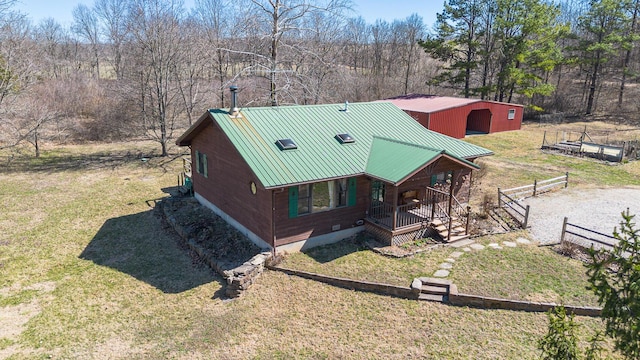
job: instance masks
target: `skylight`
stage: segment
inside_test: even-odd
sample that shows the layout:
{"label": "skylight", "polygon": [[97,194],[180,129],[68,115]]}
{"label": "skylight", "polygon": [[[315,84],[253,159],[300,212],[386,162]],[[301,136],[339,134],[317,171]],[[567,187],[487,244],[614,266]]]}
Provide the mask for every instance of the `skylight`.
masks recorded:
{"label": "skylight", "polygon": [[287,138],[288,139],[281,139],[277,140],[275,144],[279,147],[280,150],[291,150],[296,149],[298,148],[296,143],[291,139]]}
{"label": "skylight", "polygon": [[351,134],[345,133],[341,133],[343,134],[338,134],[334,137],[342,144],[349,143],[353,143],[355,142],[355,138],[350,135]]}

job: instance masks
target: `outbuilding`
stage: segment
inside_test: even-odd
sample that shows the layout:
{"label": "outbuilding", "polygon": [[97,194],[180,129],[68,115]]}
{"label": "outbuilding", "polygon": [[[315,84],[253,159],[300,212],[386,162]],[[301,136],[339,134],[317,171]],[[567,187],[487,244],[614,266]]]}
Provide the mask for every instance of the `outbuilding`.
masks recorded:
{"label": "outbuilding", "polygon": [[404,111],[426,128],[458,139],[473,134],[486,134],[504,131],[519,130],[522,123],[524,106],[520,105],[486,100],[417,94],[411,94],[383,100],[392,103]]}

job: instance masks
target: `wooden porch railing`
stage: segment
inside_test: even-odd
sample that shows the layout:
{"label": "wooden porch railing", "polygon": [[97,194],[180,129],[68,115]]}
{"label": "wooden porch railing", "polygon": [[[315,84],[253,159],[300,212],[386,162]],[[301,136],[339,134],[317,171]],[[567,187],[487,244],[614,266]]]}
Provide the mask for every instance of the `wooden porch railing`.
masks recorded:
{"label": "wooden porch railing", "polygon": [[440,219],[448,229],[448,237],[450,237],[453,220],[458,219],[464,224],[465,230],[465,235],[468,235],[469,231],[470,206],[463,206],[453,195],[427,186],[426,191],[426,198],[432,203],[432,219]]}
{"label": "wooden porch railing", "polygon": [[[465,227],[465,234],[468,234],[470,208],[464,206],[455,198],[446,193],[439,190],[427,187],[425,196],[422,200],[407,204],[397,206],[394,214],[394,205],[377,200],[372,200],[367,217],[371,221],[392,230],[414,225],[419,224],[425,224],[435,219],[440,219],[448,228],[450,234],[453,220],[458,219]],[[451,207],[451,214],[449,214],[449,207]]]}

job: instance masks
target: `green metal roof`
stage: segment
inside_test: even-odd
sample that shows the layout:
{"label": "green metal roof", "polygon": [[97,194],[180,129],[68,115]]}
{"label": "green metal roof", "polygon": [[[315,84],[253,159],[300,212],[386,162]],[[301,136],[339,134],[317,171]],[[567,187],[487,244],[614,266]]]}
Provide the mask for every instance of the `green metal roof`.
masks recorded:
{"label": "green metal roof", "polygon": [[406,143],[391,139],[374,137],[371,147],[370,153],[365,171],[369,175],[395,184],[414,172],[440,156],[443,152],[437,150],[413,144]]}
{"label": "green metal roof", "polygon": [[[382,178],[391,180],[403,177],[402,172],[411,172],[443,151],[455,158],[474,158],[493,154],[489,150],[426,129],[390,102],[350,103],[346,112],[344,104],[243,108],[240,117],[233,117],[224,109],[213,109],[208,112],[237,149],[264,187],[269,188],[364,174],[370,170]],[[291,139],[298,145],[296,150],[280,150],[275,141],[280,139]],[[346,132],[356,139],[354,143],[341,144],[334,136]],[[178,143],[184,145],[200,127],[194,126],[179,138]]]}

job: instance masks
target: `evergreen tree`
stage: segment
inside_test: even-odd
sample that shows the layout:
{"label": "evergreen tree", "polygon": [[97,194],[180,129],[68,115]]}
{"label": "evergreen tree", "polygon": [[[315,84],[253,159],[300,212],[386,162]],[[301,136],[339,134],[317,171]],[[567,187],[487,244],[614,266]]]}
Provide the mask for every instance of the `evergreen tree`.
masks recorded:
{"label": "evergreen tree", "polygon": [[603,307],[602,316],[605,322],[606,335],[613,337],[616,347],[627,359],[640,359],[640,232],[632,221],[634,216],[622,213],[623,219],[620,231],[614,231],[614,237],[619,241],[612,251],[590,249],[590,256],[592,261],[587,265],[590,287],[598,297],[600,303]]}
{"label": "evergreen tree", "polygon": [[550,310],[547,314],[549,322],[547,334],[540,340],[538,346],[542,353],[542,359],[547,360],[555,360],[557,359],[572,360],[578,359],[579,352],[577,345],[577,339],[575,335],[575,329],[578,325],[574,321],[573,313],[567,317],[566,310],[563,306],[557,306]]}

